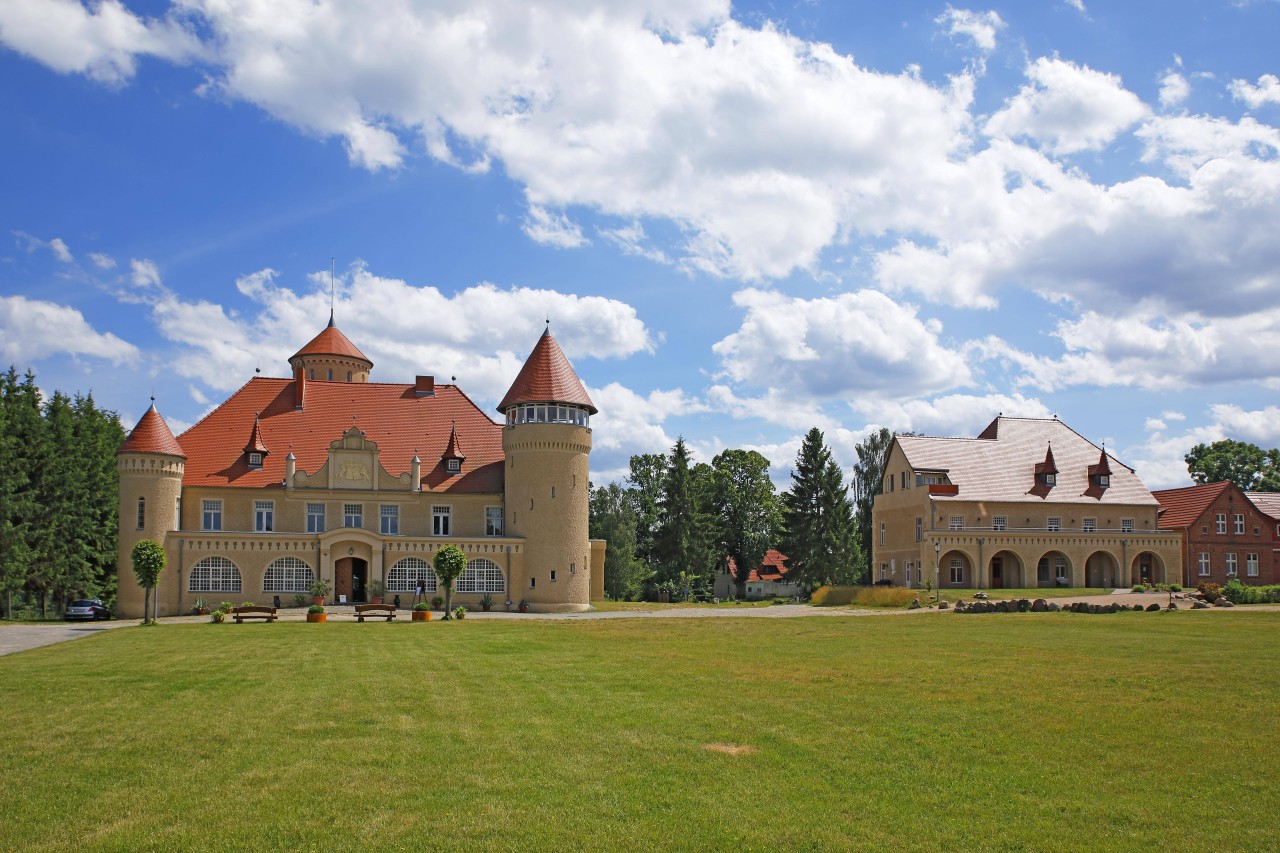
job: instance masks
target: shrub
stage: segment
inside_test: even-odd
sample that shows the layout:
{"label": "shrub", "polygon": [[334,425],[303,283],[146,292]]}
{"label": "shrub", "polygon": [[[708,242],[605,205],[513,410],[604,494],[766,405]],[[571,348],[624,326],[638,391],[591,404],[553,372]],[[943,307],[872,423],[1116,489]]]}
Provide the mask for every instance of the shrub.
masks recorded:
{"label": "shrub", "polygon": [[1140,583],[1136,583],[1131,586],[1131,591],[1135,593],[1142,593],[1148,590],[1145,584]]}
{"label": "shrub", "polygon": [[465,607],[460,605],[452,611],[454,619],[462,619],[466,616],[467,611]]}
{"label": "shrub", "polygon": [[305,606],[309,596],[299,593],[294,595],[293,600],[293,607],[301,607]]}
{"label": "shrub", "polygon": [[231,601],[224,601],[219,604],[218,609],[225,613],[230,613],[234,606]]}
{"label": "shrub", "polygon": [[431,601],[431,605],[432,609],[442,609],[444,602],[444,597],[437,595],[432,597]]}
{"label": "shrub", "polygon": [[308,587],[308,591],[311,596],[316,596],[324,598],[328,597],[331,591],[331,580],[323,578],[318,578]]}
{"label": "shrub", "polygon": [[413,611],[425,612],[423,611],[428,611],[432,608],[428,603],[424,602],[420,602],[413,606]]}
{"label": "shrub", "polygon": [[825,585],[813,592],[809,603],[815,606],[843,606],[852,603],[855,597],[861,588],[856,586],[841,586]]}
{"label": "shrub", "polygon": [[1183,588],[1180,584],[1176,583],[1168,584],[1169,591],[1174,592],[1182,592]]}
{"label": "shrub", "polygon": [[254,602],[250,601],[246,601],[248,602],[242,602],[241,607],[250,607],[255,606]]}
{"label": "shrub", "polygon": [[226,612],[219,610],[214,610],[211,615],[211,621],[215,623],[221,623],[225,621],[226,617]]}
{"label": "shrub", "polygon": [[1280,601],[1280,585],[1260,586],[1249,586],[1234,577],[1220,592],[1234,604],[1255,604],[1272,603]]}
{"label": "shrub", "polygon": [[919,590],[902,587],[868,587],[859,589],[854,599],[854,604],[871,607],[906,607],[919,596]]}
{"label": "shrub", "polygon": [[1221,588],[1219,584],[1208,582],[1200,582],[1197,586],[1198,591],[1207,601],[1211,603],[1217,600],[1221,595]]}
{"label": "shrub", "polygon": [[317,614],[326,612],[324,605],[316,605],[314,604],[309,606],[307,612],[310,614]]}

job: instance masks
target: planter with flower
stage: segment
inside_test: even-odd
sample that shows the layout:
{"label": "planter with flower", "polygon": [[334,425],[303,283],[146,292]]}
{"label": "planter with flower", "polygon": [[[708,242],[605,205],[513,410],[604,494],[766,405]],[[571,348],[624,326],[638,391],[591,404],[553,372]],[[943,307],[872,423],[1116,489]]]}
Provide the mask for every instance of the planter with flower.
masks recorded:
{"label": "planter with flower", "polygon": [[322,606],[324,602],[331,592],[331,583],[328,579],[318,578],[309,586],[308,591],[312,598],[312,606]]}
{"label": "planter with flower", "polygon": [[420,602],[413,607],[412,614],[412,621],[431,621],[432,617],[430,606],[425,602]]}
{"label": "planter with flower", "polygon": [[307,622],[312,623],[322,623],[327,622],[327,615],[324,605],[314,604],[308,608],[307,617]]}

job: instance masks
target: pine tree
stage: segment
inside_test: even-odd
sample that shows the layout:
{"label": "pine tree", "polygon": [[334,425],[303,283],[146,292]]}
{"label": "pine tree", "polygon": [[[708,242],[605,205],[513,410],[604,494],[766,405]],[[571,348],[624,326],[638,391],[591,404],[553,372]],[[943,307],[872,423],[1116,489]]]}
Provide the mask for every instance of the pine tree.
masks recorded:
{"label": "pine tree", "polygon": [[12,617],[12,595],[21,589],[26,579],[30,557],[26,539],[29,520],[29,477],[22,450],[23,438],[18,431],[25,420],[17,409],[21,404],[18,374],[12,365],[0,381],[0,591],[4,596],[6,617]]}
{"label": "pine tree", "polygon": [[695,474],[691,467],[687,447],[680,436],[669,458],[660,501],[660,521],[654,544],[654,559],[657,566],[657,581],[662,582],[674,582],[686,574],[700,578],[712,576],[716,560],[710,555],[708,521],[704,508],[703,475]]}
{"label": "pine tree", "polygon": [[783,522],[782,551],[787,556],[788,576],[809,590],[826,583],[851,583],[857,580],[859,541],[851,502],[844,484],[842,471],[825,445],[822,432],[815,427],[806,435],[799,451],[793,471],[791,489],[782,496]]}

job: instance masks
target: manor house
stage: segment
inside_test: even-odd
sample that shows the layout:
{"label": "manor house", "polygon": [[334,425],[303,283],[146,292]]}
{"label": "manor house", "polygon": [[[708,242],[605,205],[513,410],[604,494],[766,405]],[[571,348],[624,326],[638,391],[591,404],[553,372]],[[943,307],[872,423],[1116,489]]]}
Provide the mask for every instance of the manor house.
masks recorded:
{"label": "manor house", "polygon": [[880,489],[873,506],[873,569],[876,579],[915,588],[935,584],[943,588],[1125,587],[1135,583],[1177,583],[1183,578],[1179,533],[1159,528],[1159,503],[1131,469],[1056,419],[1030,419],[999,416],[976,439],[895,435],[887,454]]}
{"label": "manor house", "polygon": [[162,543],[168,559],[158,587],[158,615],[188,613],[196,600],[289,604],[318,578],[330,581],[333,601],[364,602],[377,585],[406,605],[420,589],[430,596],[440,588],[431,566],[435,551],[449,543],[467,555],[466,572],[455,582],[456,600],[473,608],[487,594],[502,608],[524,599],[533,611],[578,611],[603,594],[604,542],[588,540],[590,417],[598,411],[547,326],[497,409],[506,421],[496,424],[459,388],[423,374],[410,383],[370,383],[373,364],[332,322],[327,327],[289,359],[290,378],[255,377],[190,429],[175,438],[153,403],[117,452],[120,482],[118,615],[142,616],[143,594],[130,567],[132,546],[144,537]]}

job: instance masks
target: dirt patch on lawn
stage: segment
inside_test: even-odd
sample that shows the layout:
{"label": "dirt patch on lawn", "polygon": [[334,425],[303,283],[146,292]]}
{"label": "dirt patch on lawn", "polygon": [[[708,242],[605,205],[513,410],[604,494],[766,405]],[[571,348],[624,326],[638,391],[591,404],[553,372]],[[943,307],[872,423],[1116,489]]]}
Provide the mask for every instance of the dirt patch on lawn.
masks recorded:
{"label": "dirt patch on lawn", "polygon": [[703,745],[703,749],[712,752],[728,754],[734,756],[748,755],[756,753],[760,750],[754,745],[737,744],[709,743]]}

